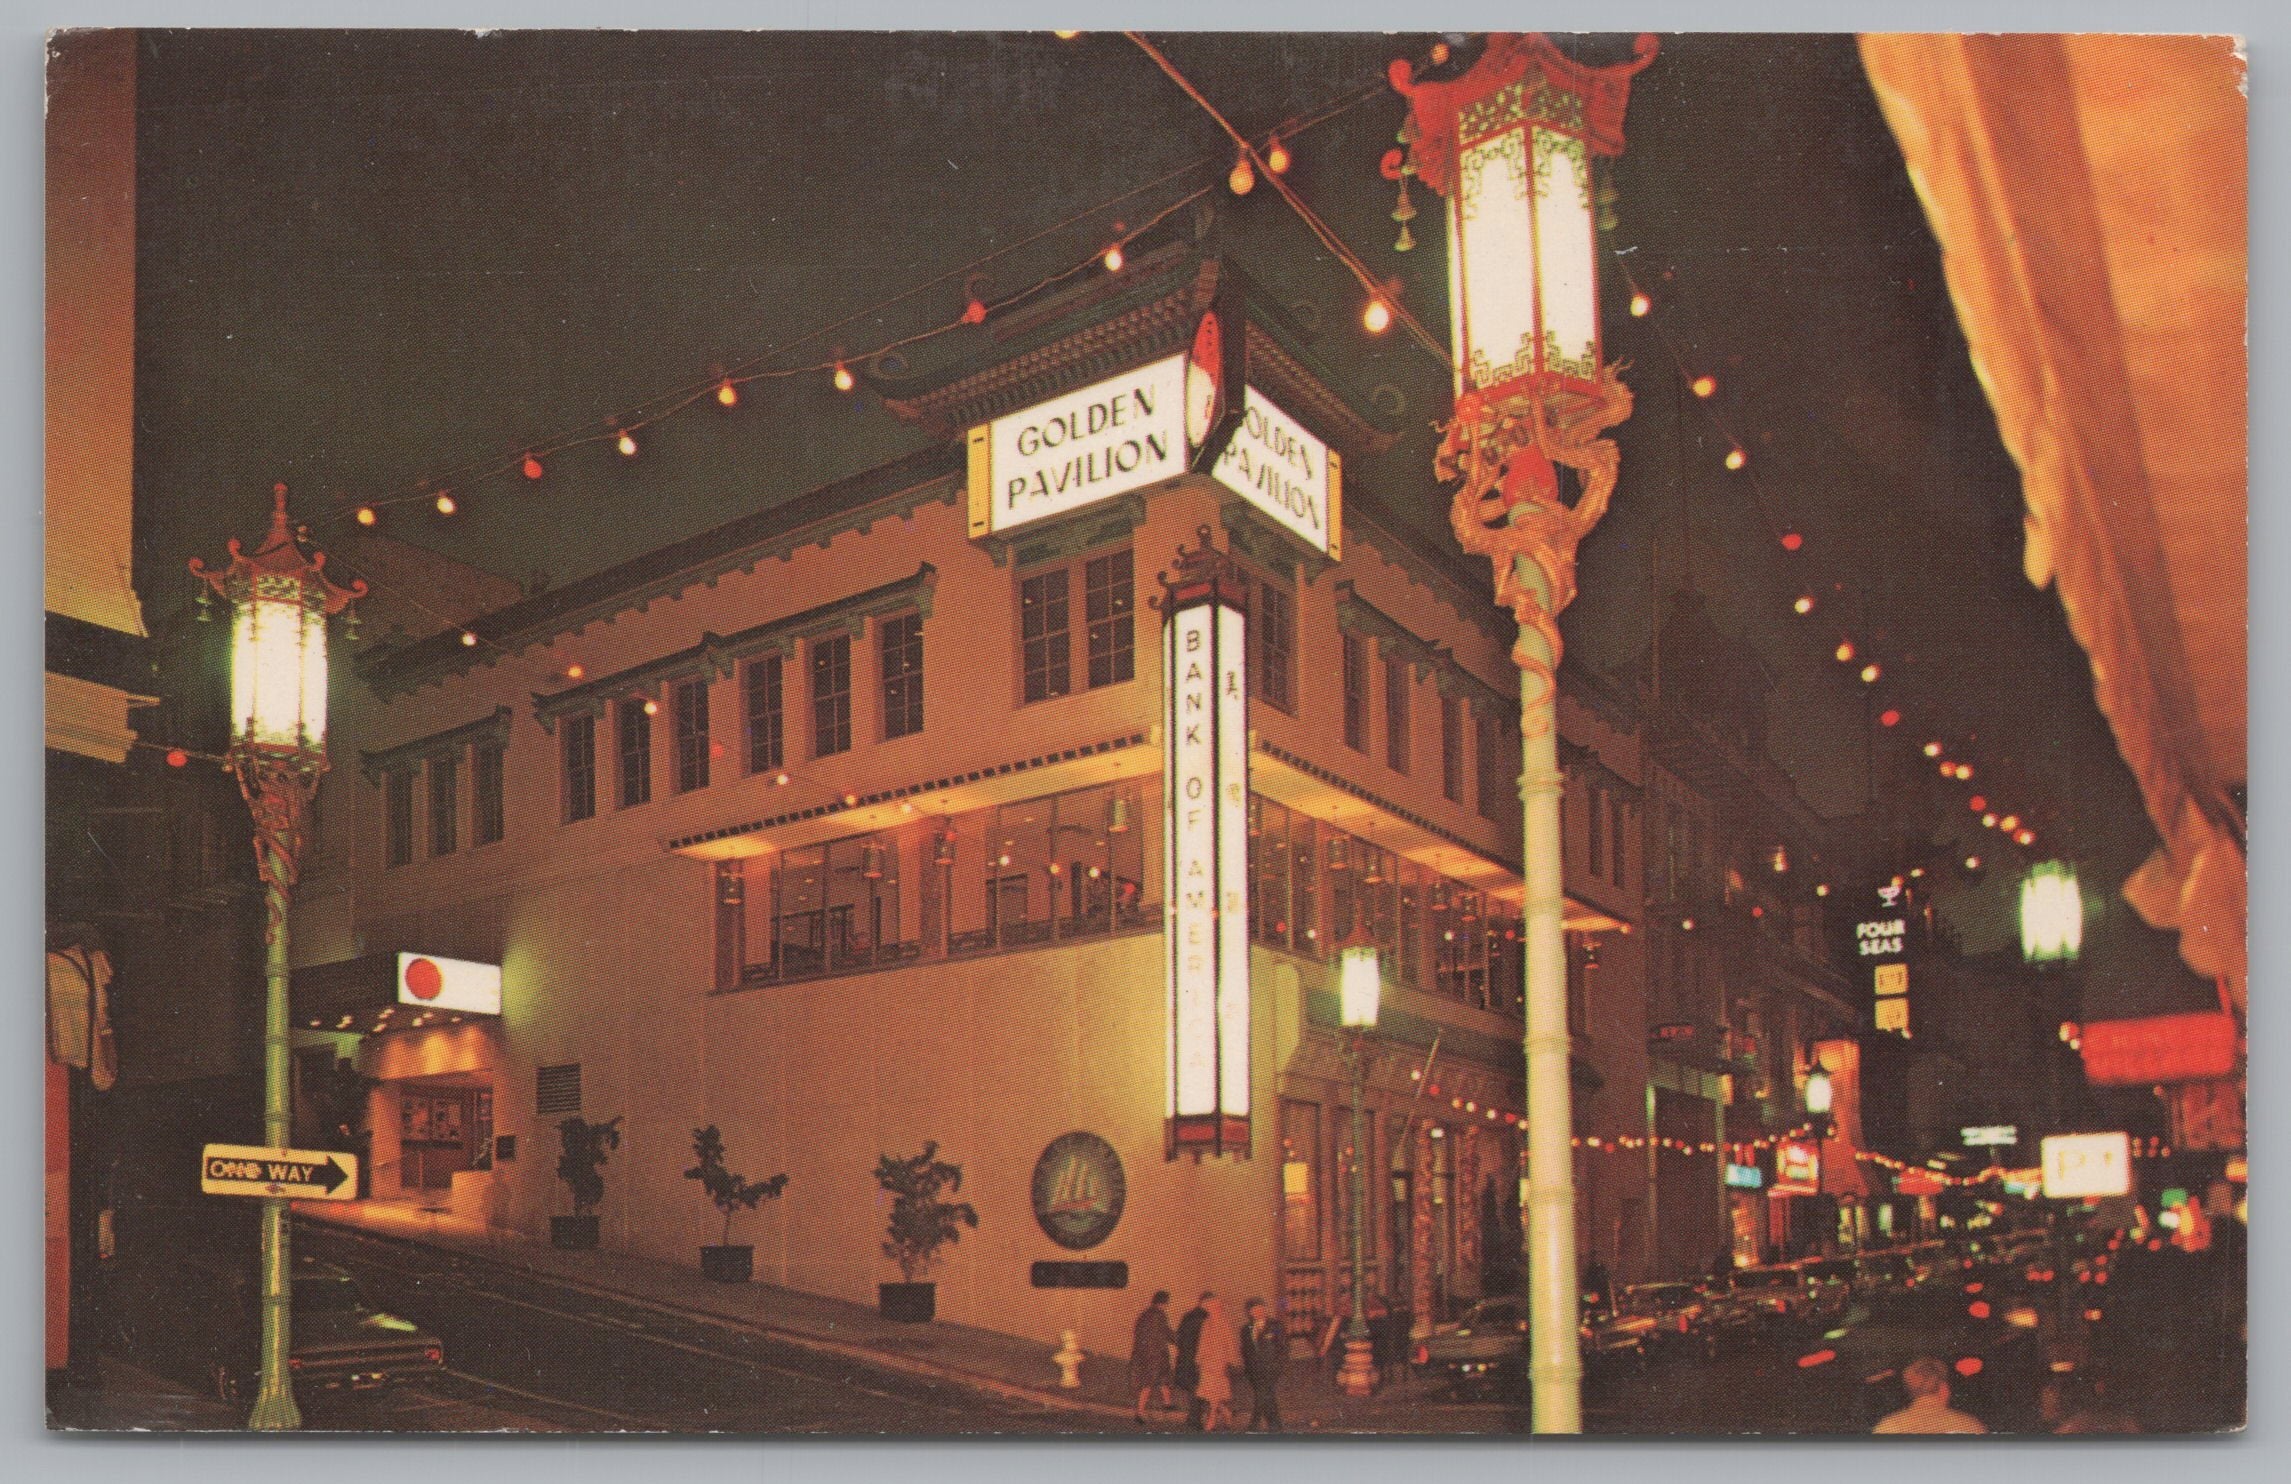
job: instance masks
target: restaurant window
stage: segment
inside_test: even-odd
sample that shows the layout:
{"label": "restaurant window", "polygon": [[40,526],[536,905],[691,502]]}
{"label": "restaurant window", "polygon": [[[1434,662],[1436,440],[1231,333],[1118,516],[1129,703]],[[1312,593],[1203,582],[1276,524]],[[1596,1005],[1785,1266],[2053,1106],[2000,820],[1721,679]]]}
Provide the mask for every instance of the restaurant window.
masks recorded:
{"label": "restaurant window", "polygon": [[893,833],[877,833],[780,852],[766,882],[756,872],[741,883],[742,902],[730,905],[720,895],[719,912],[740,911],[741,929],[720,931],[720,952],[728,951],[736,941],[743,956],[763,947],[766,959],[743,967],[743,980],[797,979],[919,958],[923,946],[902,933],[902,859],[910,852]]}
{"label": "restaurant window", "polygon": [[1285,806],[1252,794],[1249,801],[1250,885],[1251,890],[1250,929],[1254,938],[1281,949],[1291,947],[1289,812]]}
{"label": "restaurant window", "polygon": [[783,767],[785,758],[784,675],[783,657],[774,653],[748,662],[744,676],[744,690],[748,769],[750,773],[770,772]]}
{"label": "restaurant window", "polygon": [[1296,952],[1319,954],[1322,937],[1319,922],[1322,870],[1320,855],[1322,830],[1315,821],[1301,814],[1292,814],[1289,821],[1291,941]]}
{"label": "restaurant window", "polygon": [[1024,701],[1031,702],[1067,695],[1071,690],[1069,573],[1058,567],[1020,580],[1020,612]]}
{"label": "restaurant window", "polygon": [[1368,749],[1368,698],[1367,647],[1365,641],[1355,634],[1342,634],[1343,741],[1348,748],[1365,754]]}
{"label": "restaurant window", "polygon": [[811,697],[813,724],[813,756],[822,757],[847,751],[851,745],[851,700],[850,637],[843,633],[812,640],[810,657]]}
{"label": "restaurant window", "polygon": [[1283,1254],[1289,1262],[1313,1262],[1322,1257],[1320,1174],[1317,1163],[1320,1149],[1320,1110],[1317,1104],[1284,1099],[1280,1108],[1282,1163]]}
{"label": "restaurant window", "polygon": [[710,751],[707,683],[702,678],[677,682],[672,691],[675,755],[675,785],[677,792],[690,792],[707,786],[709,781]]}
{"label": "restaurant window", "polygon": [[629,698],[621,701],[616,708],[616,751],[619,807],[626,808],[647,803],[651,795],[651,718],[643,698]]}
{"label": "restaurant window", "polygon": [[1270,705],[1285,712],[1294,712],[1294,656],[1295,634],[1294,598],[1289,589],[1268,580],[1257,583],[1258,603],[1248,622],[1255,673],[1252,677],[1256,695]]}
{"label": "restaurant window", "polygon": [[481,742],[474,747],[472,755],[472,844],[481,845],[499,842],[505,835],[505,746],[500,743]]}
{"label": "restaurant window", "polygon": [[1586,789],[1587,838],[1586,861],[1590,875],[1596,879],[1606,876],[1606,794],[1603,788],[1593,785]]}
{"label": "restaurant window", "polygon": [[596,717],[593,712],[566,716],[562,722],[564,817],[568,823],[594,818],[597,803],[596,772]]}
{"label": "restaurant window", "polygon": [[434,856],[451,855],[458,847],[458,759],[449,754],[432,758],[428,765],[428,803],[430,832],[430,853]]}
{"label": "restaurant window", "polygon": [[1089,687],[1094,688],[1129,681],[1134,677],[1134,583],[1131,551],[1126,548],[1091,559],[1084,564],[1085,608]]}
{"label": "restaurant window", "polygon": [[1516,820],[1520,806],[1519,782],[1523,769],[1521,737],[1516,714],[1492,709],[1477,713],[1477,813],[1490,822],[1501,823],[1508,816]]}
{"label": "restaurant window", "polygon": [[1409,667],[1405,661],[1388,657],[1384,662],[1385,729],[1385,761],[1392,770],[1404,774],[1409,770],[1410,685]]}
{"label": "restaurant window", "polygon": [[1464,768],[1463,703],[1459,697],[1443,695],[1440,702],[1442,794],[1449,802],[1461,805],[1464,801]]}
{"label": "restaurant window", "polygon": [[924,723],[923,667],[924,659],[921,613],[911,612],[884,619],[878,626],[882,690],[883,734],[887,740],[920,732]]}
{"label": "restaurant window", "polygon": [[393,867],[409,864],[412,857],[414,825],[413,774],[411,768],[400,767],[389,771],[384,778],[386,828],[386,864]]}
{"label": "restaurant window", "polygon": [[1394,975],[1401,983],[1422,987],[1429,981],[1426,972],[1426,938],[1431,890],[1436,877],[1429,870],[1412,862],[1402,861],[1399,866],[1398,889],[1398,961],[1394,968]]}

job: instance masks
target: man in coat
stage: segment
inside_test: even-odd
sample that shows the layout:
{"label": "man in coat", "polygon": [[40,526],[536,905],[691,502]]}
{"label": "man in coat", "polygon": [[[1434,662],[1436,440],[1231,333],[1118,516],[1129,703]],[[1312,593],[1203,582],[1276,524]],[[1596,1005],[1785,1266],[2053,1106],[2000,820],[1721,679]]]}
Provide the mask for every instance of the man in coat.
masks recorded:
{"label": "man in coat", "polygon": [[1252,1412],[1245,1430],[1254,1431],[1261,1420],[1269,1433],[1283,1431],[1277,1389],[1288,1359],[1288,1338],[1284,1326],[1271,1315],[1263,1299],[1251,1298],[1246,1307],[1246,1320],[1240,1339],[1244,1371],[1252,1390]]}
{"label": "man in coat", "polygon": [[1202,1329],[1208,1318],[1207,1303],[1214,1295],[1205,1291],[1196,1305],[1181,1318],[1176,1333],[1176,1357],[1173,1378],[1177,1387],[1188,1394],[1188,1426],[1195,1431],[1204,1430],[1205,1406],[1200,1394],[1201,1371],[1198,1354]]}

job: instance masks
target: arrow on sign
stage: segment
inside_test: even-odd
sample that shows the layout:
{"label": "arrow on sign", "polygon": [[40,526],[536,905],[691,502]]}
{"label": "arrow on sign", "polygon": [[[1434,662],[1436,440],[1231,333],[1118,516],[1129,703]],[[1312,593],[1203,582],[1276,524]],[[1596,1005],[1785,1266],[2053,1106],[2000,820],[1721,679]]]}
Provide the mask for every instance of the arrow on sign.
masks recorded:
{"label": "arrow on sign", "polygon": [[201,1188],[206,1193],[313,1199],[349,1200],[355,1198],[356,1156],[327,1151],[306,1151],[243,1146],[207,1145],[202,1153]]}

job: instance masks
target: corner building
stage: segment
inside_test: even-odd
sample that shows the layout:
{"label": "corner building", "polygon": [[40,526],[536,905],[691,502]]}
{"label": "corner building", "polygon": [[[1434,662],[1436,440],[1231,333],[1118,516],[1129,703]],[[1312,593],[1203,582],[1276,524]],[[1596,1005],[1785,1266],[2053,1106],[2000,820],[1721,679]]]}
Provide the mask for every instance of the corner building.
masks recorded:
{"label": "corner building", "polygon": [[[1367,1040],[1368,1283],[1419,1321],[1517,1276],[1522,1129],[1518,679],[1485,577],[1341,473],[1392,438],[1276,327],[1251,319],[1231,268],[1175,248],[1035,319],[926,389],[884,388],[886,404],[933,435],[928,448],[474,620],[475,647],[453,630],[365,655],[345,687],[317,849],[297,901],[296,1031],[307,1070],[349,1059],[369,1078],[370,1194],[538,1237],[570,1206],[554,1171],[562,1116],[625,1119],[601,1211],[605,1246],[691,1266],[720,1223],[686,1170],[695,1126],[719,1125],[735,1171],[791,1175],[785,1196],[734,1222],[760,1280],[866,1304],[891,1279],[875,1162],[936,1140],[981,1218],[934,1270],[939,1317],[1118,1356],[1150,1291],[1266,1296],[1317,1337],[1349,1305],[1350,1073],[1336,1014],[1334,947],[1364,933],[1383,950],[1382,1021]],[[1206,532],[1231,562],[1244,625],[1245,733],[1228,736],[1225,903],[1245,902],[1247,946],[1221,968],[1208,1020],[1190,1014],[1170,949],[1169,688],[1157,578]],[[403,953],[500,966],[499,1013],[425,1005],[398,992]],[[1165,403],[1245,360],[1247,385],[1221,388],[1244,418],[1222,460],[1195,459],[1182,411]],[[1184,1147],[1172,1085],[1194,1055],[1241,1063],[1219,1089],[1219,1150]],[[1628,931],[1619,862],[1601,892],[1569,893],[1576,944]],[[1045,1151],[1068,1133],[1097,1135],[1118,1160],[1045,1171]],[[1075,1262],[1127,1265],[1126,1288],[1045,1286]],[[1644,1044],[1635,996],[1609,994],[1620,1046]],[[1204,357],[1206,318],[1246,357]]]}

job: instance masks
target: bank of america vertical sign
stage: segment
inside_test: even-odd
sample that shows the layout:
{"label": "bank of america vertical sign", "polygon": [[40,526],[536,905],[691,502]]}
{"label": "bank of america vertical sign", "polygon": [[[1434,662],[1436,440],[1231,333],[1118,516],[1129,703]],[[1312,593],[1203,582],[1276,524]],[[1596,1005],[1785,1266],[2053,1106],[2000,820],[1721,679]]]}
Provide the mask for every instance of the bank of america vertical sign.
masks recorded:
{"label": "bank of america vertical sign", "polygon": [[1193,550],[1180,548],[1176,573],[1163,573],[1165,711],[1165,880],[1168,1018],[1167,1151],[1172,1157],[1182,1152],[1248,1154],[1250,1136],[1250,1001],[1247,896],[1247,784],[1246,585],[1227,557],[1214,549],[1205,525]]}

